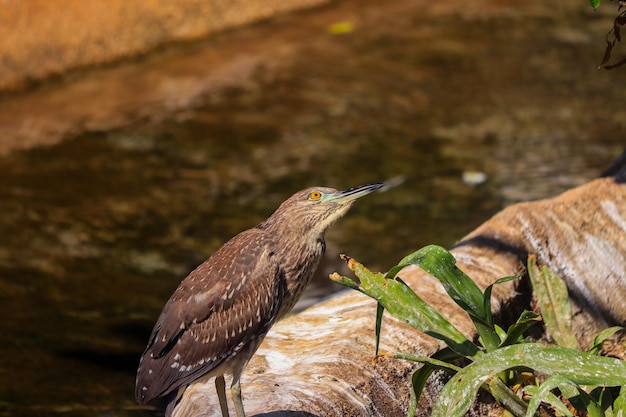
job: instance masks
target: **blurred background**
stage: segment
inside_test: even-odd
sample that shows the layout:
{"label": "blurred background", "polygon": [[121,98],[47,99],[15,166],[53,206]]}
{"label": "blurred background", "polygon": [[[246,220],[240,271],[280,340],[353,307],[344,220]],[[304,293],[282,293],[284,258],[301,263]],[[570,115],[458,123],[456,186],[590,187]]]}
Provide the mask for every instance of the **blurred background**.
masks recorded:
{"label": "blurred background", "polygon": [[347,273],[337,255],[346,253],[376,270],[386,271],[405,255],[429,243],[449,246],[508,204],[550,197],[597,177],[624,149],[625,69],[597,70],[618,5],[606,3],[594,12],[587,2],[496,0],[479,2],[404,0],[387,3],[370,0],[271,2],[206,1],[60,2],[8,0],[0,11],[0,378],[0,416],[159,416],[156,406],[138,407],[133,399],[136,365],[160,310],[182,278],[233,235],[262,221],[287,197],[306,186],[323,185],[340,189],[371,182],[393,180],[396,188],[364,198],[327,233],[327,255],[299,309],[337,290],[326,277],[335,270]]}

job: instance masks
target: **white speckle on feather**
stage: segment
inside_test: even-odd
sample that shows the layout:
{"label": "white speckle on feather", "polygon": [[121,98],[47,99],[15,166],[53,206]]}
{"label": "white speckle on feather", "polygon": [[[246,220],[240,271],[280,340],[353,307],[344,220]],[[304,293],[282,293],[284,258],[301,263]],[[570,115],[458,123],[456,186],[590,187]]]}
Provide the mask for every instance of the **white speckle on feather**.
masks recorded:
{"label": "white speckle on feather", "polygon": [[618,206],[614,202],[609,200],[601,201],[601,206],[609,218],[621,229],[626,233],[626,219],[622,218],[619,213]]}
{"label": "white speckle on feather", "polygon": [[207,293],[205,292],[201,292],[197,294],[196,294],[193,296],[195,300],[196,303],[201,304],[207,301]]}

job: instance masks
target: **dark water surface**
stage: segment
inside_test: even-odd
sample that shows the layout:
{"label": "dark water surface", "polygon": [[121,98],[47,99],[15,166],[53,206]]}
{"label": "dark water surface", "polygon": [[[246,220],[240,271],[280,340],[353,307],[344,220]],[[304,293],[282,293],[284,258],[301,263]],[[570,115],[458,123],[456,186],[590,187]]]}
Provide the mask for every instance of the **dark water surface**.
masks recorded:
{"label": "dark water surface", "polygon": [[[90,125],[68,130],[57,144],[4,155],[0,162],[0,416],[157,416],[155,410],[134,405],[133,388],[137,361],[161,307],[182,278],[231,236],[262,221],[290,194],[311,184],[341,188],[394,178],[402,183],[388,192],[365,197],[327,235],[328,252],[306,302],[335,290],[325,276],[342,267],[337,254],[347,253],[375,269],[386,270],[406,254],[430,242],[448,246],[509,203],[554,195],[597,176],[624,148],[625,70],[596,71],[613,10],[592,14],[586,3],[541,5],[511,2],[464,6],[401,1],[391,6],[347,1],[312,11],[285,16],[189,45],[179,45],[134,62],[64,80],[0,102],[4,113],[21,99],[19,119],[35,113],[59,123],[72,118],[63,106],[38,107],[38,97],[75,91],[90,82],[98,84],[108,77],[125,77],[129,89],[116,92],[124,103],[143,100],[136,84],[166,86],[171,91],[187,91],[184,103],[142,102],[134,108],[109,109],[110,119],[133,120],[116,126]],[[207,55],[235,62],[230,68],[245,73],[240,78],[227,71],[228,82],[200,83],[198,72],[211,73]],[[76,108],[98,105],[99,94],[68,97]],[[341,35],[330,34],[326,26],[343,20],[354,23],[354,31]],[[467,171],[486,173],[486,182],[475,187],[461,181]]]}

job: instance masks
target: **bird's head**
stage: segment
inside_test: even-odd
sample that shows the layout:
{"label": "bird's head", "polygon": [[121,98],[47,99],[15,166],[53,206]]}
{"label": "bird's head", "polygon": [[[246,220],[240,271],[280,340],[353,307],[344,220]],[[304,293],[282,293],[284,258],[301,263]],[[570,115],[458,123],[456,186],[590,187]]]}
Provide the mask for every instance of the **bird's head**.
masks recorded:
{"label": "bird's head", "polygon": [[326,229],[347,212],[352,205],[357,199],[383,187],[385,183],[375,183],[351,188],[341,191],[326,187],[312,187],[299,191],[282,203],[279,207],[260,227],[275,227],[289,230],[293,233],[304,233],[317,236],[322,235]]}

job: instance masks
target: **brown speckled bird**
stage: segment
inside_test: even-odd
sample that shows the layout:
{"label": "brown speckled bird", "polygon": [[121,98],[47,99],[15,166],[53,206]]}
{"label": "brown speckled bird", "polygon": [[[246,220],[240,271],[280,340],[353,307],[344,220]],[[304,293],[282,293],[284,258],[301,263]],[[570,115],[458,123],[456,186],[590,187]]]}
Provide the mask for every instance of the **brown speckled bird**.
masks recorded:
{"label": "brown speckled bird", "polygon": [[141,405],[157,397],[166,397],[166,417],[170,416],[186,387],[195,381],[214,377],[222,414],[228,416],[225,388],[224,374],[232,375],[231,392],[237,416],[244,417],[239,379],[244,368],[273,324],[291,310],[309,283],[325,250],[324,233],[329,226],[347,212],[356,199],[384,187],[383,182],[351,188],[343,191],[322,187],[309,188],[298,192],[281,204],[269,218],[257,226],[239,234],[226,243],[184,279],[168,301],[154,327],[146,349],[141,357],[136,380],[136,399]]}

